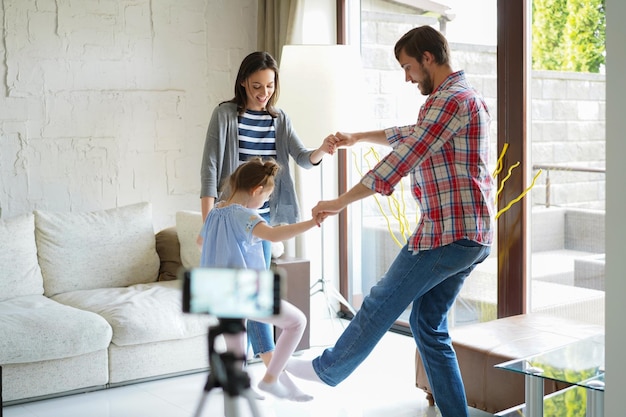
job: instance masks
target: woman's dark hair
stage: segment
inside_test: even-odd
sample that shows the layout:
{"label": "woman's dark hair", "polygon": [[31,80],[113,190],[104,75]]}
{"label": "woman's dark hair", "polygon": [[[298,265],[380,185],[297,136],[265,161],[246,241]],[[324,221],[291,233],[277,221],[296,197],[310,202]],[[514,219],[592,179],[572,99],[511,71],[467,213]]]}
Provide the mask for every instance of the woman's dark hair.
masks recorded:
{"label": "woman's dark hair", "polygon": [[446,38],[437,30],[428,25],[417,27],[412,29],[401,37],[394,46],[394,52],[397,60],[402,50],[409,56],[414,58],[421,64],[424,52],[428,52],[433,55],[436,63],[440,65],[445,65],[449,64],[449,47]]}
{"label": "woman's dark hair", "polygon": [[269,69],[273,70],[275,75],[274,82],[274,92],[270,98],[266,106],[267,112],[273,117],[277,117],[277,112],[274,106],[279,96],[279,76],[278,65],[275,59],[268,52],[258,51],[249,54],[243,59],[238,72],[235,83],[235,94],[234,98],[228,101],[236,103],[238,113],[241,114],[246,110],[247,100],[246,90],[243,84],[251,75],[258,71]]}
{"label": "woman's dark hair", "polygon": [[230,177],[229,183],[230,187],[230,196],[236,192],[241,190],[248,191],[253,189],[258,186],[269,187],[274,187],[274,181],[280,167],[272,158],[264,161],[259,157],[253,157],[238,167]]}

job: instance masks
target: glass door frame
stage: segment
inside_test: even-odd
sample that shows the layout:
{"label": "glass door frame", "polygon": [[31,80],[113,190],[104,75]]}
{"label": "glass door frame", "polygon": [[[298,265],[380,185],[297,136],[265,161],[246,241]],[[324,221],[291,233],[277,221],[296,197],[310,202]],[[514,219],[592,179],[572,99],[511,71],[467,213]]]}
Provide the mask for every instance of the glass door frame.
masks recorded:
{"label": "glass door frame", "polygon": [[[498,31],[497,36],[497,95],[498,133],[497,148],[499,152],[507,142],[508,147],[503,164],[508,167],[511,161],[526,161],[527,137],[527,92],[529,65],[527,53],[529,35],[528,22],[528,0],[497,0]],[[527,220],[528,205],[525,198],[499,216],[497,237],[498,257],[498,280],[497,317],[500,318],[525,313],[527,308]],[[339,290],[344,297],[348,297],[350,291],[348,241],[348,217],[345,209],[339,215]],[[500,197],[501,201],[511,201],[526,189],[528,169],[524,163],[519,167],[521,173],[508,181]],[[347,9],[346,0],[337,0],[337,44],[345,44],[347,37]],[[343,149],[338,152],[338,194],[348,191],[348,173],[347,152]],[[341,312],[343,316],[350,318],[351,314],[345,307],[341,306]]]}

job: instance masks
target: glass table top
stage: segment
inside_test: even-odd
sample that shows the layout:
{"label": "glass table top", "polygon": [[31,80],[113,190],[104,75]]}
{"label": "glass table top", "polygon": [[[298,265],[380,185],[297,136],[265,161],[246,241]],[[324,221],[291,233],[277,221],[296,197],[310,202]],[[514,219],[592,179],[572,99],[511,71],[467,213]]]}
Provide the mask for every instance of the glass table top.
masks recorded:
{"label": "glass table top", "polygon": [[605,355],[604,335],[598,335],[584,339],[535,355],[526,358],[512,360],[495,366],[499,368],[519,373],[562,382],[602,391],[604,390],[604,377]]}

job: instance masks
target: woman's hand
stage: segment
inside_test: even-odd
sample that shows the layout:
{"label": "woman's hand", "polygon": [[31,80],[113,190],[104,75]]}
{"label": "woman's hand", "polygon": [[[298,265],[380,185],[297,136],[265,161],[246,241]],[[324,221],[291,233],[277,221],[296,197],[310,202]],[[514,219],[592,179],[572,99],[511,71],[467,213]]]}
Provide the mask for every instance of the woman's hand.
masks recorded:
{"label": "woman's hand", "polygon": [[337,140],[334,135],[329,135],[323,140],[322,144],[319,148],[312,152],[309,158],[311,163],[315,165],[321,162],[322,159],[325,154],[334,155],[337,148],[335,144],[336,140]]}
{"label": "woman's hand", "polygon": [[336,144],[337,139],[334,134],[333,136],[332,134],[326,137],[323,141],[322,145],[320,146],[318,150],[327,154],[332,155],[336,152],[337,147]]}

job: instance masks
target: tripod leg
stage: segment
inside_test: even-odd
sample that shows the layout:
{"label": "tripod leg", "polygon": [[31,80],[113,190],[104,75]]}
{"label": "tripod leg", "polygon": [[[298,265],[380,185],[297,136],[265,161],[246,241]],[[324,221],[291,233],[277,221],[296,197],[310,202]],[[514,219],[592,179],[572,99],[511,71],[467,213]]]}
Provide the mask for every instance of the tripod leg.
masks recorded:
{"label": "tripod leg", "polygon": [[339,302],[346,307],[347,307],[350,312],[354,315],[356,315],[356,311],[349,303],[341,294],[338,290],[331,286],[329,286],[330,290],[330,295],[332,296]]}
{"label": "tripod leg", "polygon": [[[310,295],[312,296],[318,293],[323,292],[324,292],[324,280],[321,278],[320,277],[312,286],[311,284],[310,291],[311,291]],[[318,285],[316,284],[320,284],[320,288],[314,291],[312,290]]]}
{"label": "tripod leg", "polygon": [[212,371],[208,373],[207,380],[203,389],[202,395],[199,401],[194,414],[194,417],[201,417],[204,406],[209,395],[212,389],[220,386],[220,385]]}
{"label": "tripod leg", "polygon": [[225,392],[224,393],[224,407],[225,417],[240,417],[239,396],[232,396]]}
{"label": "tripod leg", "polygon": [[250,389],[246,389],[241,392],[241,396],[247,401],[253,417],[259,417],[261,416],[260,411],[255,400],[252,392]]}
{"label": "tripod leg", "polygon": [[324,295],[331,318],[333,317],[333,310],[332,305],[329,299],[330,295],[337,301],[341,304],[345,306],[353,315],[356,315],[356,311],[350,304],[347,299],[343,297],[339,291],[335,288],[326,280],[320,278],[311,288],[312,290],[318,282],[321,285],[320,289],[310,293],[311,296],[321,292]]}
{"label": "tripod leg", "polygon": [[208,391],[204,391],[200,400],[197,406],[196,410],[194,414],[194,417],[201,417],[202,411],[204,407],[204,405],[209,394],[209,392]]}
{"label": "tripod leg", "polygon": [[333,308],[333,305],[329,297],[329,295],[325,287],[324,287],[323,291],[322,291],[325,298],[326,303],[329,313],[329,318],[333,319],[332,318],[337,316],[336,313]]}

